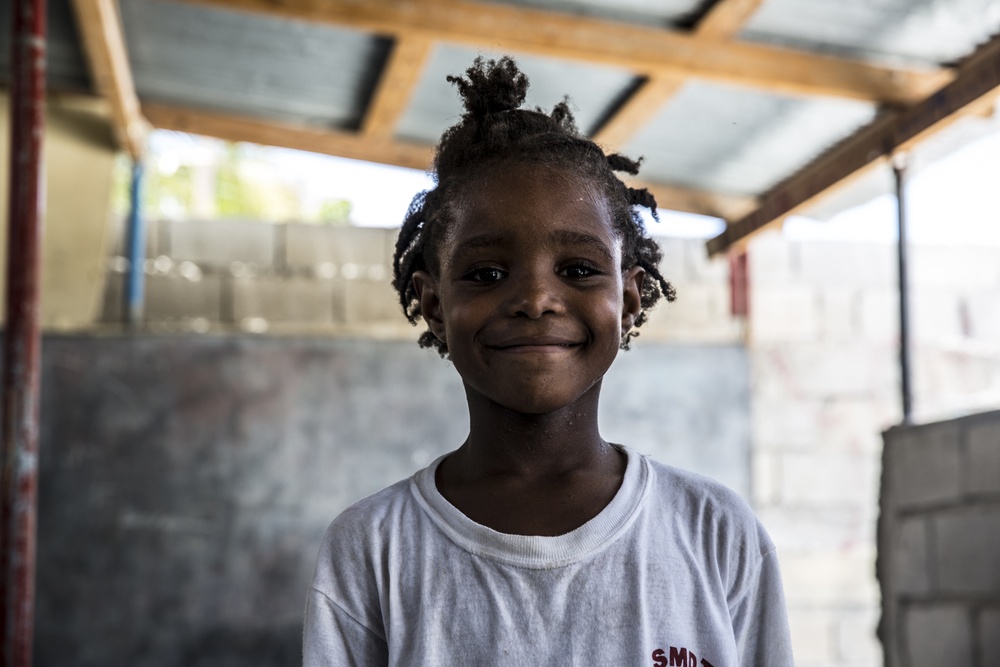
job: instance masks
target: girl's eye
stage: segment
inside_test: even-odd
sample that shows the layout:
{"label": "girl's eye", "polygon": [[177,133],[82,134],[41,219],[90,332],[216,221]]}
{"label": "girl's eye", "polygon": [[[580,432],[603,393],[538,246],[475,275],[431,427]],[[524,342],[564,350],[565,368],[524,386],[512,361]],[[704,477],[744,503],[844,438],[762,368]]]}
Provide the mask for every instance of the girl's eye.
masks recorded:
{"label": "girl's eye", "polygon": [[501,280],[505,274],[503,270],[495,267],[482,267],[471,270],[462,277],[466,280],[479,283],[492,283]]}
{"label": "girl's eye", "polygon": [[590,277],[598,274],[600,272],[595,268],[585,264],[573,264],[563,269],[560,273],[569,278],[580,279]]}

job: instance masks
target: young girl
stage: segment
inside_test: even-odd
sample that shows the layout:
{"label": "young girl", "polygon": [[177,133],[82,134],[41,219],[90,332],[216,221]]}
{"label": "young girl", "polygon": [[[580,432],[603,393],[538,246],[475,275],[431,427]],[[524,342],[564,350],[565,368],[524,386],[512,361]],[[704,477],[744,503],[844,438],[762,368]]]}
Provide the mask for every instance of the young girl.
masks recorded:
{"label": "young girl", "polygon": [[634,207],[656,208],[650,193],[626,187],[613,172],[637,173],[637,162],[604,152],[579,134],[565,101],[548,114],[521,108],[528,82],[512,60],[477,61],[464,78],[453,78],[466,104],[462,120],[444,133],[435,161],[437,187],[415,198],[396,244],[394,283],[409,321],[428,324],[419,342],[449,358],[464,381],[471,431],[459,448],[413,476],[353,505],[334,521],[324,538],[306,608],[303,655],[305,665],[520,665],[783,666],[792,664],[779,572],[772,543],[743,500],[715,482],[652,461],[630,449],[603,441],[598,428],[598,402],[603,375],[658,299],[673,300],[673,289],[659,273],[660,250],[645,232]]}

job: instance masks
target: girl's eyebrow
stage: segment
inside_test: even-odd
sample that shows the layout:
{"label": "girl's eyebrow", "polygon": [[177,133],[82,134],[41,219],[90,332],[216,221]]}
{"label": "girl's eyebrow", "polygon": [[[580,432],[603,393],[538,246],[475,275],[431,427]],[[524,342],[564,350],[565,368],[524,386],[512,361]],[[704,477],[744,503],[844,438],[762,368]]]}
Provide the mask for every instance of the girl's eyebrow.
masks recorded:
{"label": "girl's eyebrow", "polygon": [[482,248],[492,248],[501,247],[504,243],[504,236],[501,234],[482,234],[465,240],[458,244],[453,252],[455,257],[470,251]]}
{"label": "girl's eyebrow", "polygon": [[550,235],[557,244],[565,246],[583,245],[595,251],[610,263],[615,261],[612,251],[604,242],[595,236],[581,232],[570,230],[555,230]]}

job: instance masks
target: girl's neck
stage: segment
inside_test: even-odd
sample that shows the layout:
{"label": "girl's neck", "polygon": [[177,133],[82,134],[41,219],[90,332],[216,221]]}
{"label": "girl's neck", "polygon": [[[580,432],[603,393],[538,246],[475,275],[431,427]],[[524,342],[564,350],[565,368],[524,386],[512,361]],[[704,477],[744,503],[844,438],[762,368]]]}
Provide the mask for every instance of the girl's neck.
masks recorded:
{"label": "girl's neck", "polygon": [[573,403],[557,411],[540,415],[523,414],[511,411],[467,388],[467,395],[470,413],[470,436],[456,455],[464,477],[503,475],[526,477],[540,477],[564,474],[575,471],[617,468],[618,454],[601,436],[598,428],[597,407],[600,390],[599,383]]}

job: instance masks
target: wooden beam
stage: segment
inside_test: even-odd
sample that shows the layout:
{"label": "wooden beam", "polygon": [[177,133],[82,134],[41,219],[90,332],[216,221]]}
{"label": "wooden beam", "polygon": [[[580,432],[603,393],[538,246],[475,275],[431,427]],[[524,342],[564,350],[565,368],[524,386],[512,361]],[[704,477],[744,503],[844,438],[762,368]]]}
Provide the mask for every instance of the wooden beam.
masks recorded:
{"label": "wooden beam", "polygon": [[425,170],[430,168],[434,154],[434,146],[387,140],[377,141],[355,134],[252,118],[157,104],[143,104],[142,108],[145,115],[156,128],[206,135],[230,141],[241,141],[334,155],[343,157]]}
{"label": "wooden beam", "polygon": [[387,138],[391,136],[398,120],[406,108],[419,77],[432,50],[432,42],[421,36],[400,34],[397,38],[388,62],[383,71],[362,125],[362,135],[371,138]]}
{"label": "wooden beam", "polygon": [[246,10],[283,18],[330,24],[389,35],[420,34],[431,40],[457,43],[491,51],[520,52],[623,68],[644,76],[697,77],[722,83],[756,87],[787,94],[833,96],[903,105],[919,101],[951,79],[950,71],[937,69],[919,70],[894,68],[763,45],[721,42],[651,27],[632,25],[556,12],[458,0],[416,1],[412,0],[186,0],[193,3],[234,10]]}
{"label": "wooden beam", "polygon": [[[683,79],[659,76],[647,80],[624,103],[618,111],[595,133],[594,140],[603,146],[622,147],[657,114],[667,101],[679,91],[683,84]],[[708,39],[726,39],[736,35],[744,23],[764,0],[719,0],[696,26],[694,32],[697,36]]]}
{"label": "wooden beam", "polygon": [[908,150],[922,140],[963,116],[983,113],[983,108],[996,103],[1000,88],[1000,36],[996,36],[959,66],[957,79],[921,103],[905,111],[884,114],[870,125],[835,147],[766,194],[756,210],[728,226],[724,232],[708,242],[709,254],[718,254],[739,243],[744,243],[753,234],[779,222],[788,215],[801,211],[833,187],[870,169],[895,152]]}
{"label": "wooden beam", "polygon": [[757,207],[758,201],[752,197],[728,195],[683,187],[634,179],[628,179],[628,185],[634,188],[646,188],[655,196],[659,208],[727,219],[742,217]]}
{"label": "wooden beam", "polygon": [[130,69],[117,0],[73,0],[73,6],[91,76],[100,94],[110,101],[115,135],[118,142],[134,159],[140,159],[145,151],[148,124],[142,116]]}
{"label": "wooden beam", "polygon": [[736,37],[743,27],[763,2],[763,0],[718,0],[698,23],[694,31],[696,35],[706,38],[721,39],[730,39]]}

